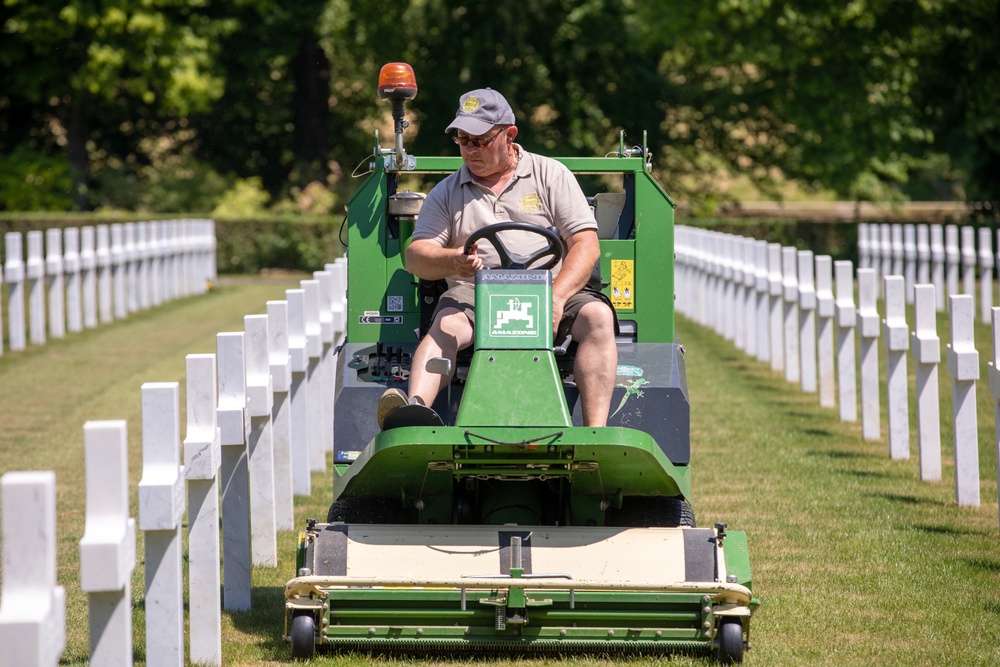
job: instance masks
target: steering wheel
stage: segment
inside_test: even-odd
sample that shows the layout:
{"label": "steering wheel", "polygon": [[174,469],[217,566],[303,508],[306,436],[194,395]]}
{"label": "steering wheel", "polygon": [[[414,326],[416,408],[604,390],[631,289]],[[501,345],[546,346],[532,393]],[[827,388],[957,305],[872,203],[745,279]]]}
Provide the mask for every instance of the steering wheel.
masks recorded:
{"label": "steering wheel", "polygon": [[[544,264],[535,268],[542,270],[552,268],[563,258],[564,246],[561,238],[554,227],[546,228],[527,223],[510,221],[492,224],[473,232],[466,241],[464,247],[465,254],[469,254],[474,243],[481,239],[488,241],[499,255],[502,269],[525,269],[535,262],[546,257],[550,257]],[[505,231],[520,231],[532,233],[541,236],[547,241],[546,245],[527,256],[514,252],[508,248],[497,234]]]}

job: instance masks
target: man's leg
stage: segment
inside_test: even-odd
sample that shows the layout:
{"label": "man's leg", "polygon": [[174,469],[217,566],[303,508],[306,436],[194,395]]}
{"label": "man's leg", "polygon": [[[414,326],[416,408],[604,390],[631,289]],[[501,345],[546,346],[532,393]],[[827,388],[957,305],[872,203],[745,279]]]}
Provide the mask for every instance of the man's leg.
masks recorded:
{"label": "man's leg", "polygon": [[409,395],[411,402],[415,399],[427,406],[431,406],[438,393],[450,382],[452,378],[426,372],[426,361],[436,357],[443,357],[450,360],[455,369],[457,352],[471,344],[473,340],[473,326],[464,312],[451,308],[443,308],[434,321],[427,335],[422,339],[414,353],[410,370],[409,387]]}
{"label": "man's leg", "polygon": [[574,365],[574,377],[580,393],[584,426],[606,426],[616,376],[618,359],[615,340],[613,315],[609,307],[603,302],[596,301],[583,305],[570,330],[577,347]]}

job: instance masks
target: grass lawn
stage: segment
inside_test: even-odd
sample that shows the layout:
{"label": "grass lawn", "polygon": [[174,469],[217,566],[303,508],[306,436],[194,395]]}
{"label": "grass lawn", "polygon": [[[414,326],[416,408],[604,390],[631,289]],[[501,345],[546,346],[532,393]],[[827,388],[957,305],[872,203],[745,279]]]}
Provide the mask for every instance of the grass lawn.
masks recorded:
{"label": "grass lawn", "polygon": [[[768,369],[709,331],[681,320],[677,331],[684,344],[691,397],[694,507],[700,526],[726,520],[732,529],[748,531],[755,592],[764,602],[754,619],[748,665],[994,665],[1000,663],[1000,563],[991,398],[983,381],[979,385],[982,507],[961,509],[955,505],[949,425],[942,434],[944,481],[932,484],[919,481],[914,434],[910,461],[890,461],[887,440],[863,442],[859,425],[838,422],[836,410],[820,409],[816,396],[801,394]],[[216,332],[242,330],[242,316],[264,312],[265,300],[280,298],[298,279],[229,283],[206,295],[174,302],[119,322],[0,358],[0,470],[55,469],[58,483],[59,582],[67,588],[67,645],[62,664],[86,665],[88,652],[87,603],[78,583],[78,544],[84,530],[83,422],[93,419],[128,419],[133,506],[141,473],[140,385],[148,381],[179,381],[183,390],[184,356],[189,353],[214,352]],[[255,568],[253,611],[223,615],[224,665],[287,664],[289,651],[282,643],[282,584],[294,575],[294,533],[279,535],[279,568]],[[594,657],[521,661],[494,659],[475,662],[501,665],[570,663],[592,667],[613,664],[710,665],[706,659],[677,656],[664,658]],[[297,499],[296,522],[325,517],[330,500],[330,473],[314,474],[312,497]],[[144,664],[142,535],[133,582],[136,664]],[[407,659],[320,655],[316,665],[394,665],[415,662]],[[947,373],[942,364],[942,416],[951,415]],[[461,663],[436,658],[420,664]]]}

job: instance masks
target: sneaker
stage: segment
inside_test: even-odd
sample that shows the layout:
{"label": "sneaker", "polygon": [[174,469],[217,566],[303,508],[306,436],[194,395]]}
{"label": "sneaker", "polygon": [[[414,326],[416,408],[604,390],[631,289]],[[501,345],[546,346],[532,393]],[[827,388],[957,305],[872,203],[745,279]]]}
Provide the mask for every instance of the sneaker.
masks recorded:
{"label": "sneaker", "polygon": [[383,394],[378,401],[377,410],[377,421],[380,429],[383,429],[383,425],[386,417],[390,412],[407,404],[408,400],[406,393],[397,388],[388,388]]}

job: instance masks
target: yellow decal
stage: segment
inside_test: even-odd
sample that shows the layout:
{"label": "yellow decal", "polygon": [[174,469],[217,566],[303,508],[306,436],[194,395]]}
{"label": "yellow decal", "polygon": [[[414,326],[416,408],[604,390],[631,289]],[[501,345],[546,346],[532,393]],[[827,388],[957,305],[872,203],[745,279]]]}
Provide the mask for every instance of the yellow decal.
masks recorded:
{"label": "yellow decal", "polygon": [[537,193],[531,193],[522,197],[519,203],[519,209],[522,214],[536,214],[541,212],[542,208],[541,199]]}
{"label": "yellow decal", "polygon": [[480,105],[479,99],[474,96],[467,98],[463,104],[463,112],[471,113],[478,109]]}
{"label": "yellow decal", "polygon": [[634,260],[611,260],[611,300],[615,309],[634,310]]}

